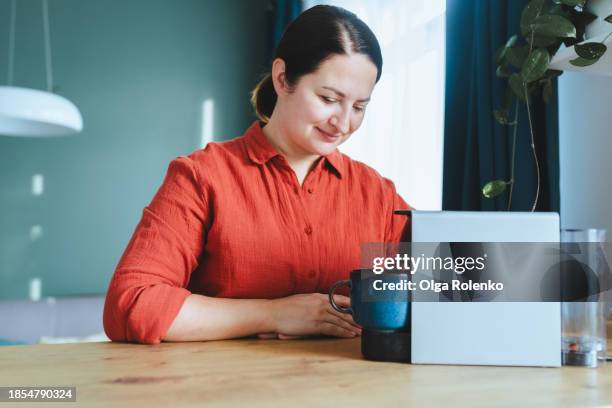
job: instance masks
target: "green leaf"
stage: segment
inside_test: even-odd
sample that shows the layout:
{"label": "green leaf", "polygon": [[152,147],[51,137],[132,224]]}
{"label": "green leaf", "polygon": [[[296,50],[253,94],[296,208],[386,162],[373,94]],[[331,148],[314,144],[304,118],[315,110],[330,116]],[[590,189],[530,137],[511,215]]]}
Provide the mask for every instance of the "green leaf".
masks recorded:
{"label": "green leaf", "polygon": [[604,20],[609,23],[612,23],[612,14],[610,15],[608,15]]}
{"label": "green leaf", "polygon": [[545,3],[545,0],[531,0],[525,7],[522,12],[520,22],[520,27],[521,33],[525,36],[530,32],[531,26],[540,14]]}
{"label": "green leaf", "polygon": [[504,125],[508,123],[508,111],[507,111],[503,109],[498,109],[500,110],[494,110],[493,115],[497,122],[500,124]]}
{"label": "green leaf", "polygon": [[509,77],[511,73],[509,69],[505,66],[503,65],[501,65],[497,67],[496,72],[496,76],[500,78],[505,78]]}
{"label": "green leaf", "polygon": [[597,42],[591,42],[587,43],[583,43],[574,45],[574,49],[577,54],[581,57],[590,60],[599,58],[606,52],[607,48],[604,44]]}
{"label": "green leaf", "polygon": [[497,114],[498,111],[494,111],[493,114],[498,123],[502,125],[512,126],[516,125],[516,122],[510,122],[510,119],[508,118],[509,112],[504,110],[502,114],[501,111],[499,117]]}
{"label": "green leaf", "polygon": [[552,45],[556,43],[559,41],[556,37],[536,36],[534,36],[534,46],[537,47],[547,47]]}
{"label": "green leaf", "polygon": [[564,6],[560,5],[560,1],[558,0],[557,1],[553,0],[553,5],[549,8],[548,13],[550,14],[557,15],[561,15],[567,17],[569,14],[569,12]]}
{"label": "green leaf", "polygon": [[505,56],[506,52],[509,48],[513,47],[519,37],[516,35],[514,35],[509,38],[504,46],[498,51],[499,53],[496,58],[496,61],[498,65],[502,62]]}
{"label": "green leaf", "polygon": [[587,59],[580,57],[577,58],[569,61],[572,65],[580,67],[584,67],[592,65],[596,63],[599,59],[600,58],[594,59]]}
{"label": "green leaf", "polygon": [[543,98],[545,103],[548,103],[553,92],[552,83],[552,81],[549,77],[544,84],[543,91]]}
{"label": "green leaf", "polygon": [[563,74],[563,71],[560,70],[550,69],[548,70],[547,70],[544,76],[545,79],[557,77]]}
{"label": "green leaf", "polygon": [[507,49],[505,56],[508,62],[516,68],[521,69],[525,60],[526,60],[528,53],[529,53],[528,46],[515,46]]}
{"label": "green leaf", "polygon": [[546,50],[547,49],[539,48],[532,51],[527,58],[525,62],[521,71],[521,76],[525,82],[531,82],[536,80],[542,77],[548,68],[550,60],[550,56]]}
{"label": "green leaf", "polygon": [[513,93],[509,86],[506,86],[502,102],[502,108],[501,108],[492,112],[497,122],[503,125],[515,125],[517,122],[509,122],[509,111],[514,99]]}
{"label": "green leaf", "polygon": [[556,15],[543,15],[538,17],[531,26],[536,35],[549,37],[576,38],[576,28],[570,20],[562,16]]}
{"label": "green leaf", "polygon": [[505,45],[506,48],[510,48],[510,47],[514,46],[518,38],[518,35],[514,34],[516,35],[511,36],[507,41]]}
{"label": "green leaf", "polygon": [[515,73],[510,76],[508,81],[511,89],[518,98],[524,101],[525,101],[525,91],[524,89],[525,85],[523,79],[521,75],[517,73]]}
{"label": "green leaf", "polygon": [[577,6],[584,7],[586,0],[560,0],[560,3],[564,4],[571,7],[575,7]]}
{"label": "green leaf", "polygon": [[496,120],[496,121],[502,125],[514,125],[517,123],[515,122],[510,122],[509,117],[509,113],[507,110],[503,109],[498,109],[500,110],[495,110],[493,113]]}
{"label": "green leaf", "polygon": [[487,198],[491,198],[499,195],[505,191],[506,185],[511,183],[506,182],[502,180],[495,180],[487,183],[483,186],[482,191],[483,195]]}

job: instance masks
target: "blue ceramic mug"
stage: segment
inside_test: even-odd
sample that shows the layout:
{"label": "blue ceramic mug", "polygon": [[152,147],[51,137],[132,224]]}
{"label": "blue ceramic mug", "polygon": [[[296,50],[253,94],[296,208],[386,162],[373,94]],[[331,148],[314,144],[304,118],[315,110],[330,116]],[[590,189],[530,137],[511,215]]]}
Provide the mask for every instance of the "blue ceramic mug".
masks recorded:
{"label": "blue ceramic mug", "polygon": [[[377,275],[370,270],[358,269],[351,272],[350,279],[339,281],[333,284],[329,291],[329,300],[332,307],[338,312],[352,315],[355,322],[366,329],[385,330],[399,330],[409,328],[410,318],[409,310],[410,300],[410,292],[406,286],[406,282],[410,279],[409,273],[385,273]],[[337,288],[344,285],[350,286],[351,307],[343,307],[335,303],[333,296]]]}

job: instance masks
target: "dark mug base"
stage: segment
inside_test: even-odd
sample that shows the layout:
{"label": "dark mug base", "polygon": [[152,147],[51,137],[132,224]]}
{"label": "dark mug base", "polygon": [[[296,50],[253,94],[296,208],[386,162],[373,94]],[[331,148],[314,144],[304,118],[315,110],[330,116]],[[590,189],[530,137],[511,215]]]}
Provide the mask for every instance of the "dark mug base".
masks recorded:
{"label": "dark mug base", "polygon": [[411,363],[411,336],[410,331],[384,330],[376,330],[363,328],[361,338],[361,351],[364,358],[369,360],[378,361]]}

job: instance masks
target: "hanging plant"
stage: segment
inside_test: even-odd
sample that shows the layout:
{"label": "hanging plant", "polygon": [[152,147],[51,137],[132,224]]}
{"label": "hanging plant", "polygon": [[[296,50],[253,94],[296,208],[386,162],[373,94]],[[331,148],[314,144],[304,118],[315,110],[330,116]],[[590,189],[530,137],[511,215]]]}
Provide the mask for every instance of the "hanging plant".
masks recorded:
{"label": "hanging plant", "polygon": [[[563,44],[568,47],[573,46],[578,57],[570,61],[573,66],[584,67],[596,63],[607,50],[605,42],[612,32],[600,42],[585,42],[585,27],[598,17],[586,10],[587,0],[531,0],[522,11],[520,22],[520,34],[512,35],[496,54],[496,76],[505,80],[507,84],[501,108],[494,111],[493,116],[498,123],[513,127],[510,180],[491,180],[482,187],[482,194],[488,198],[496,197],[509,189],[508,211],[511,207],[513,189],[515,181],[514,176],[519,101],[525,103],[531,140],[530,144],[536,169],[537,187],[531,211],[535,211],[538,202],[540,190],[540,168],[536,151],[531,108],[531,96],[540,94],[547,104],[553,92],[552,83],[554,78],[562,74],[562,71],[549,68],[551,59]],[[605,18],[608,23],[612,23],[612,15]],[[512,108],[514,116],[510,119]]]}

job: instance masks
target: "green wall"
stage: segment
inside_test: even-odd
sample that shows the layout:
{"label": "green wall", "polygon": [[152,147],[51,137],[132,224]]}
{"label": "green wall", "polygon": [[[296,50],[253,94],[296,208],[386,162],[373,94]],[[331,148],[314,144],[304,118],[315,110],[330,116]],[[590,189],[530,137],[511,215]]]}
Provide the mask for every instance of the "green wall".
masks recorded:
{"label": "green wall", "polygon": [[[0,137],[0,299],[27,298],[30,278],[42,278],[42,296],[60,296],[104,293],[117,263],[141,215],[160,184],[171,159],[200,148],[202,101],[211,98],[214,102],[214,132],[216,140],[228,139],[241,134],[254,118],[250,109],[248,93],[265,67],[267,0],[49,0],[54,79],[59,93],[75,103],[83,114],[84,130],[80,135],[49,139]],[[40,0],[18,0],[14,86],[45,88],[45,79]],[[0,85],[6,84],[10,0],[0,0]],[[45,192],[39,196],[32,195],[31,182],[33,174],[43,174]],[[42,236],[33,240],[30,231],[35,224],[42,228]]]}

